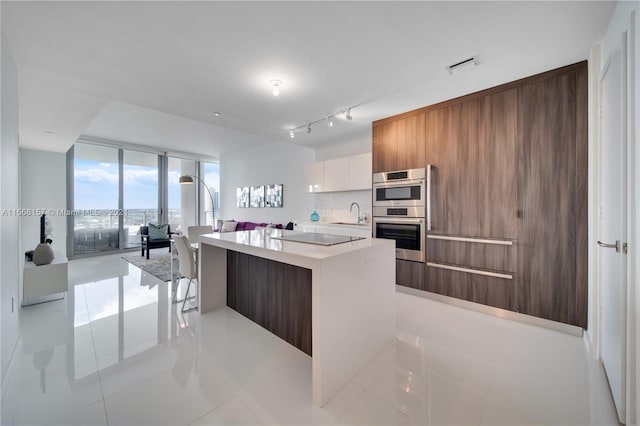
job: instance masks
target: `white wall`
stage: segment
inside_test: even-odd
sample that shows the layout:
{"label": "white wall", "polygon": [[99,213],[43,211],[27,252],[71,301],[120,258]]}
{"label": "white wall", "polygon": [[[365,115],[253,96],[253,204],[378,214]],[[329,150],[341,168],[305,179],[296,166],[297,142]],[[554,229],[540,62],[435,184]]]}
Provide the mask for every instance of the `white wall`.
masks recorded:
{"label": "white wall", "polygon": [[[66,209],[67,204],[66,177],[66,154],[60,153],[20,149],[20,178],[21,208],[26,209],[42,209],[51,210],[47,215],[53,230],[52,241],[52,247],[56,255],[66,256],[67,218],[61,214],[57,214],[57,209]],[[22,216],[21,225],[21,240],[24,251],[35,249],[40,240],[40,217],[33,215]]]}
{"label": "white wall", "polygon": [[[19,173],[18,168],[19,160],[18,137],[18,80],[16,64],[4,35],[1,35],[1,85],[0,94],[1,102],[0,197],[0,207],[2,211],[20,208],[19,191]],[[2,386],[4,386],[8,368],[18,340],[18,302],[21,265],[21,249],[19,236],[20,220],[19,216],[8,214],[2,214],[0,222],[0,298],[1,344],[0,357]],[[16,308],[12,313],[12,298],[14,298]]]}
{"label": "white wall", "polygon": [[372,141],[371,126],[369,130],[361,136],[352,139],[318,147],[316,149],[316,161],[320,161],[344,157],[372,152]]}
{"label": "white wall", "polygon": [[[313,149],[289,143],[276,142],[252,148],[223,155],[220,160],[221,208],[221,217],[228,220],[281,223],[285,225],[290,221],[301,218],[307,218],[313,209],[313,197],[304,192],[304,165],[313,162],[315,158],[315,153]],[[268,184],[283,184],[283,208],[236,208],[236,191],[237,187],[265,185]]]}

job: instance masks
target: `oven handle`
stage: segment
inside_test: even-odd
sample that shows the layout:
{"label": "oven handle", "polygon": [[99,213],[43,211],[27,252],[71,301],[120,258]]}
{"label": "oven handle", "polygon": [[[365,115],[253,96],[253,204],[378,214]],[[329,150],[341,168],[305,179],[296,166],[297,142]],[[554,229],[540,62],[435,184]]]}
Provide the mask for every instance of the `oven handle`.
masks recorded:
{"label": "oven handle", "polygon": [[404,180],[380,182],[373,183],[374,189],[379,188],[386,188],[399,187],[417,185],[422,185],[425,181],[421,179],[416,180]]}
{"label": "oven handle", "polygon": [[373,220],[374,225],[379,222],[388,223],[400,223],[417,224],[424,225],[424,218],[415,218],[399,217],[381,216],[378,217],[374,217]]}
{"label": "oven handle", "polygon": [[431,231],[431,179],[432,165],[428,164],[426,168],[426,195],[425,193],[426,201],[426,231]]}

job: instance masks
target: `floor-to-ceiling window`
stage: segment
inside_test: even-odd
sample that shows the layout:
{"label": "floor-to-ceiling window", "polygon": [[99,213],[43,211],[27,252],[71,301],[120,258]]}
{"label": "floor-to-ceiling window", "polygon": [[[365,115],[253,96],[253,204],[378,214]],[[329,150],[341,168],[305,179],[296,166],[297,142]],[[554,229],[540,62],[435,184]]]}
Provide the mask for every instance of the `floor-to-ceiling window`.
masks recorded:
{"label": "floor-to-ceiling window", "polygon": [[123,150],[123,205],[124,209],[123,220],[123,248],[141,247],[140,226],[145,226],[150,223],[158,224],[159,216],[159,170],[158,155],[149,153],[127,150]]}
{"label": "floor-to-ceiling window", "polygon": [[168,178],[167,182],[168,192],[168,222],[172,230],[180,231],[186,234],[188,226],[197,225],[196,185],[181,185],[179,182],[180,177],[184,175],[195,175],[197,162],[193,160],[170,157],[168,159]]}
{"label": "floor-to-ceiling window", "polygon": [[74,254],[85,254],[115,250],[119,249],[119,151],[115,148],[94,145],[78,144],[74,147],[73,170],[73,203],[74,213],[72,217],[73,225],[73,244]]}
{"label": "floor-to-ceiling window", "polygon": [[[186,233],[189,226],[200,224],[213,224],[219,210],[219,164],[171,156],[164,153],[144,152],[132,149],[78,142],[69,152],[69,206],[74,212],[69,221],[74,230],[69,240],[69,256],[90,255],[108,251],[132,249],[141,246],[140,226],[156,223],[169,223],[172,231]],[[180,185],[180,176],[193,176],[193,185]]]}
{"label": "floor-to-ceiling window", "polygon": [[219,218],[219,212],[220,208],[219,199],[220,178],[219,171],[219,164],[207,162],[201,162],[201,175],[210,192],[207,192],[205,188],[201,193],[201,197],[203,209],[201,210],[202,214],[202,222],[205,224],[215,224],[215,220]]}

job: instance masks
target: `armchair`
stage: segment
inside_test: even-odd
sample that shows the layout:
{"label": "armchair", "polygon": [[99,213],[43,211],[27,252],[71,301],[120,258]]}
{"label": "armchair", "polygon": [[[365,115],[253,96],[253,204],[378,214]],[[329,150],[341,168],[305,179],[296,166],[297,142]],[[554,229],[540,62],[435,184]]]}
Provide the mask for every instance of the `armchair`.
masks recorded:
{"label": "armchair", "polygon": [[149,226],[140,226],[141,244],[141,255],[145,257],[145,249],[146,251],[146,259],[149,259],[149,250],[155,248],[161,248],[168,247],[171,253],[171,242],[170,240],[172,232],[171,233],[169,225],[167,225],[167,231],[166,238],[157,239],[157,238],[151,239],[149,235]]}

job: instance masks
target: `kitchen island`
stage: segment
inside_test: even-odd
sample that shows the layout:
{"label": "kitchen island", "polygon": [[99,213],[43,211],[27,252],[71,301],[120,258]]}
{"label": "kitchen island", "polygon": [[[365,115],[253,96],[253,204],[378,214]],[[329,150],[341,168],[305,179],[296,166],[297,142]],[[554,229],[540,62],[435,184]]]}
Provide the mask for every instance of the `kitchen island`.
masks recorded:
{"label": "kitchen island", "polygon": [[[355,376],[395,335],[395,245],[393,241],[368,238],[329,246],[325,246],[275,239],[297,234],[299,232],[267,229],[260,230],[210,234],[200,236],[198,297],[200,315],[215,309],[230,306],[311,355],[312,365],[313,401],[321,407]],[[277,326],[267,326],[255,318],[267,318],[266,322]],[[305,335],[310,338],[306,351]],[[278,331],[286,328],[284,337]]]}

